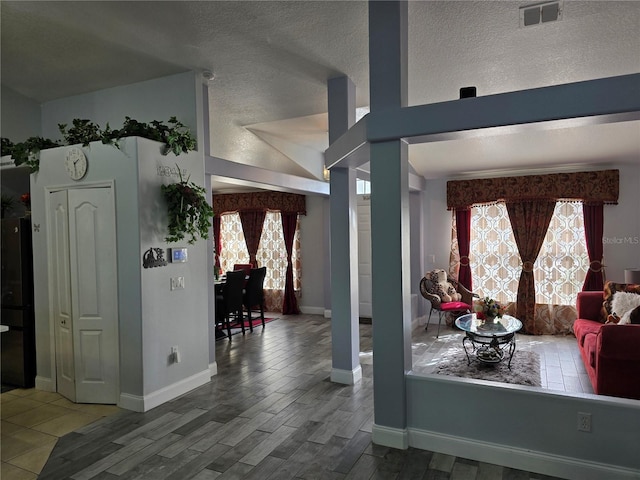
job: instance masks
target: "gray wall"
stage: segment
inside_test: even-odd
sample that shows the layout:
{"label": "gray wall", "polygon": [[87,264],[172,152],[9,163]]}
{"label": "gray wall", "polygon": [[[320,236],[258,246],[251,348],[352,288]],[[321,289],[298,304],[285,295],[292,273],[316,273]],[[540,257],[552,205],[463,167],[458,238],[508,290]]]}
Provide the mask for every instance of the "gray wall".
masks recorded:
{"label": "gray wall", "polygon": [[[555,393],[536,388],[449,377],[438,375],[416,376],[409,374],[406,380],[409,400],[408,418],[410,445],[430,450],[565,478],[588,480],[623,478],[637,478],[640,470],[640,458],[637,454],[640,426],[640,401],[588,395]],[[591,413],[593,430],[589,433],[577,431],[577,412]]]}
{"label": "gray wall", "polygon": [[[128,138],[121,143],[121,150],[95,142],[83,149],[90,164],[87,176],[79,183],[70,183],[64,167],[64,155],[68,146],[41,151],[41,168],[37,175],[31,175],[33,222],[41,227],[34,234],[34,261],[38,387],[49,390],[55,383],[55,357],[52,344],[53,330],[49,315],[49,285],[45,188],[53,185],[73,188],[97,182],[114,181],[116,210],[120,372],[120,392],[130,401],[124,406],[138,410],[148,409],[148,405],[185,393],[175,385],[193,378],[196,383],[209,380],[208,313],[208,290],[206,280],[206,242],[202,240],[189,247],[189,261],[184,264],[173,264],[152,269],[142,269],[142,256],[149,247],[167,248],[175,245],[165,243],[167,218],[160,184],[175,182],[176,178],[158,175],[158,166],[173,166],[177,163],[186,170],[194,183],[202,185],[204,178],[202,156],[196,152],[178,157],[161,155],[161,144],[146,139]],[[169,364],[167,360],[172,345],[180,348],[182,360],[180,364]],[[170,277],[184,276],[186,289],[170,291]],[[185,241],[178,246],[188,246]],[[162,395],[155,393],[165,389]]]}
{"label": "gray wall", "polygon": [[112,88],[47,102],[42,105],[42,133],[45,138],[62,139],[58,126],[59,122],[71,125],[74,118],[88,119],[104,128],[108,122],[113,129],[119,129],[127,116],[142,122],[148,122],[152,120],[167,121],[172,115],[189,127],[195,135],[198,130],[198,110],[202,110],[200,80],[193,71],[119,87]]}
{"label": "gray wall", "polygon": [[32,136],[41,136],[41,112],[40,105],[36,102],[22,95],[7,87],[2,86],[1,91],[1,113],[0,136],[9,139],[15,143],[21,142]]}
{"label": "gray wall", "polygon": [[[174,167],[177,162],[184,166],[195,183],[202,185],[204,181],[204,161],[201,153],[193,152],[178,159],[172,154],[165,157],[160,154],[160,144],[143,139],[135,140],[126,139],[121,150],[95,142],[83,149],[91,164],[85,182],[110,179],[115,182],[117,223],[120,332],[121,393],[127,395],[135,409],[144,409],[186,391],[209,377],[208,314],[208,291],[206,279],[206,244],[203,240],[189,247],[190,262],[183,265],[172,265],[154,270],[143,270],[141,264],[142,254],[151,246],[165,248],[170,247],[164,241],[166,220],[159,184],[178,180],[157,175],[157,165]],[[73,118],[87,118],[103,127],[109,122],[112,128],[119,128],[126,116],[142,121],[159,120],[166,121],[174,115],[194,132],[200,132],[202,125],[202,88],[194,71],[49,102],[42,106],[42,136],[59,140],[58,123],[71,123]],[[36,304],[38,381],[40,388],[46,389],[54,373],[48,308],[47,259],[36,262]],[[46,222],[44,216],[44,186],[69,183],[62,162],[64,147],[42,151],[40,173],[31,175],[34,223],[41,224],[41,234],[33,237],[35,250],[46,252]],[[170,292],[170,276],[185,276],[186,289]],[[167,359],[171,346],[179,346],[182,363],[169,365]]]}
{"label": "gray wall", "polygon": [[324,219],[325,210],[328,206],[324,197],[312,195],[306,195],[306,201],[307,215],[300,216],[302,271],[302,294],[298,304],[303,313],[324,314],[325,302],[324,271],[329,265],[328,259],[323,254],[327,248],[326,244]]}

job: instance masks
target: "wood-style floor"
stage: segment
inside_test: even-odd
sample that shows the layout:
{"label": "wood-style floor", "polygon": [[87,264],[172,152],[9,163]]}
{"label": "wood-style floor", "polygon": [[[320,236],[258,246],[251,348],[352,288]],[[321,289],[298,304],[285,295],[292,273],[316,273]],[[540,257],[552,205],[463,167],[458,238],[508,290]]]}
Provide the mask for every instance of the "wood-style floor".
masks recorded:
{"label": "wood-style floor", "polygon": [[371,343],[371,325],[361,325],[361,359],[364,377],[355,387],[330,383],[331,357],[330,322],[319,315],[284,316],[245,336],[234,336],[233,341],[219,340],[216,345],[218,373],[209,383],[181,397],[145,413],[122,411],[68,434],[59,440],[39,477],[43,479],[154,479],[198,480],[213,479],[441,479],[484,480],[547,479],[551,477],[416,449],[397,450],[371,444],[371,430],[373,418]]}

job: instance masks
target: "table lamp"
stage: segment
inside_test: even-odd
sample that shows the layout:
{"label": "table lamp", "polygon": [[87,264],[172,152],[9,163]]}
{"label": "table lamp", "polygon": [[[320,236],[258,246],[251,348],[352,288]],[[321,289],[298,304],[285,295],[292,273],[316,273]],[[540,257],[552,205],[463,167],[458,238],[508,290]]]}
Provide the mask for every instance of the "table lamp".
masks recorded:
{"label": "table lamp", "polygon": [[625,283],[630,284],[640,284],[640,267],[635,268],[625,269]]}

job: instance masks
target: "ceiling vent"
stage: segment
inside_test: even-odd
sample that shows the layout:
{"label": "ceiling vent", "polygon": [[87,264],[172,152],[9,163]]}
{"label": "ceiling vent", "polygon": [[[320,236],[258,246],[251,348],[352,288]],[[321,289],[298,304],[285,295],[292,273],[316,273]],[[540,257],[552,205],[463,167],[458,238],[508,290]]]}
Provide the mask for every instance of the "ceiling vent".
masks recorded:
{"label": "ceiling vent", "polygon": [[562,19],[563,5],[563,1],[559,1],[542,3],[520,7],[520,27],[528,27],[545,23],[557,21]]}

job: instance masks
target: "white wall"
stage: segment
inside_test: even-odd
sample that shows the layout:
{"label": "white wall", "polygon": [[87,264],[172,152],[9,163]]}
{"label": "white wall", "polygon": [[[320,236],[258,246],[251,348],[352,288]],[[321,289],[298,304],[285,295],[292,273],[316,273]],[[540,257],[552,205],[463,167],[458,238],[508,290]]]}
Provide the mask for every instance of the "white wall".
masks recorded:
{"label": "white wall", "polygon": [[2,86],[1,91],[1,111],[0,136],[9,139],[14,143],[22,142],[30,137],[37,136],[41,136],[41,114],[40,105],[36,102],[22,95],[7,87]]}
{"label": "white wall", "polygon": [[[166,208],[160,189],[160,184],[175,182],[177,178],[158,175],[158,166],[173,166],[177,163],[187,171],[194,183],[201,185],[205,182],[202,155],[195,152],[178,157],[161,155],[162,144],[145,139],[129,138],[122,141],[121,150],[96,142],[83,149],[89,162],[88,174],[81,182],[71,182],[65,172],[64,155],[68,146],[41,151],[41,170],[31,177],[33,224],[39,226],[33,235],[34,251],[37,376],[37,387],[52,390],[55,386],[55,356],[53,344],[53,328],[49,314],[47,227],[45,207],[45,187],[82,187],[97,182],[114,181],[116,209],[120,374],[120,405],[133,410],[144,411],[179,395],[209,380],[208,311],[208,291],[206,277],[206,240],[189,246],[189,262],[144,270],[142,263],[143,254],[150,246],[165,249],[172,246],[164,241],[167,223]],[[186,289],[170,292],[170,277],[184,276]],[[169,364],[168,357],[172,345],[180,348],[182,360],[179,364]]]}
{"label": "white wall", "polygon": [[618,282],[624,282],[624,268],[640,268],[640,153],[636,165],[627,164],[616,166],[620,171],[620,192],[618,205],[609,205],[604,207],[604,224],[603,245],[606,279]]}
{"label": "white wall", "polygon": [[[637,478],[640,471],[640,457],[636,454],[640,429],[640,401],[591,395],[555,393],[536,388],[435,375],[417,376],[411,374],[407,376],[409,444],[414,447],[545,474],[567,479],[586,480]],[[577,430],[577,412],[592,413],[592,431],[588,433]]]}
{"label": "white wall", "polygon": [[[178,157],[172,154],[165,156],[159,155],[158,143],[139,138],[138,143],[138,165],[139,185],[138,189],[140,241],[135,264],[140,270],[142,255],[151,247],[166,249],[174,247],[187,247],[188,261],[184,263],[170,263],[165,267],[142,269],[140,279],[142,314],[142,342],[144,382],[144,401],[152,406],[175,396],[171,391],[184,383],[183,393],[209,380],[209,326],[207,268],[207,241],[200,239],[194,244],[188,244],[188,238],[178,243],[166,243],[167,225],[166,204],[160,193],[160,185],[179,181],[178,176],[167,177],[158,174],[158,167],[180,167],[191,181],[197,185],[204,186],[204,165],[202,155],[195,151]],[[170,291],[170,278],[184,276],[185,289]],[[179,347],[181,362],[169,364],[168,358],[173,346]],[[165,394],[162,389],[170,389]],[[157,402],[158,396],[163,401]]]}
{"label": "white wall", "polygon": [[[604,259],[607,279],[619,281],[624,281],[624,269],[640,265],[640,198],[640,154],[636,164],[626,163],[608,165],[600,168],[588,168],[592,170],[611,169],[620,169],[619,205],[608,205],[604,207]],[[448,179],[428,180],[424,197],[425,221],[424,229],[425,239],[425,272],[434,268],[448,269],[452,212],[446,210],[446,183]],[[430,255],[435,255],[435,263],[430,261]],[[573,171],[583,171],[587,169],[577,169]]]}
{"label": "white wall", "polygon": [[306,200],[307,215],[300,216],[302,270],[302,295],[298,302],[301,312],[322,315],[325,308],[324,271],[329,265],[323,253],[326,249],[325,227],[324,222],[326,203],[324,197],[307,195]]}
{"label": "white wall", "polygon": [[[88,119],[105,129],[107,123],[114,129],[121,128],[126,116],[142,122],[157,120],[165,122],[174,115],[195,134],[199,132],[200,119],[198,118],[202,111],[202,93],[199,80],[194,72],[183,73],[151,80],[46,102],[42,106],[42,133],[45,138],[63,139],[57,124],[65,123],[70,127],[74,118]],[[200,137],[197,143],[200,147]]]}

